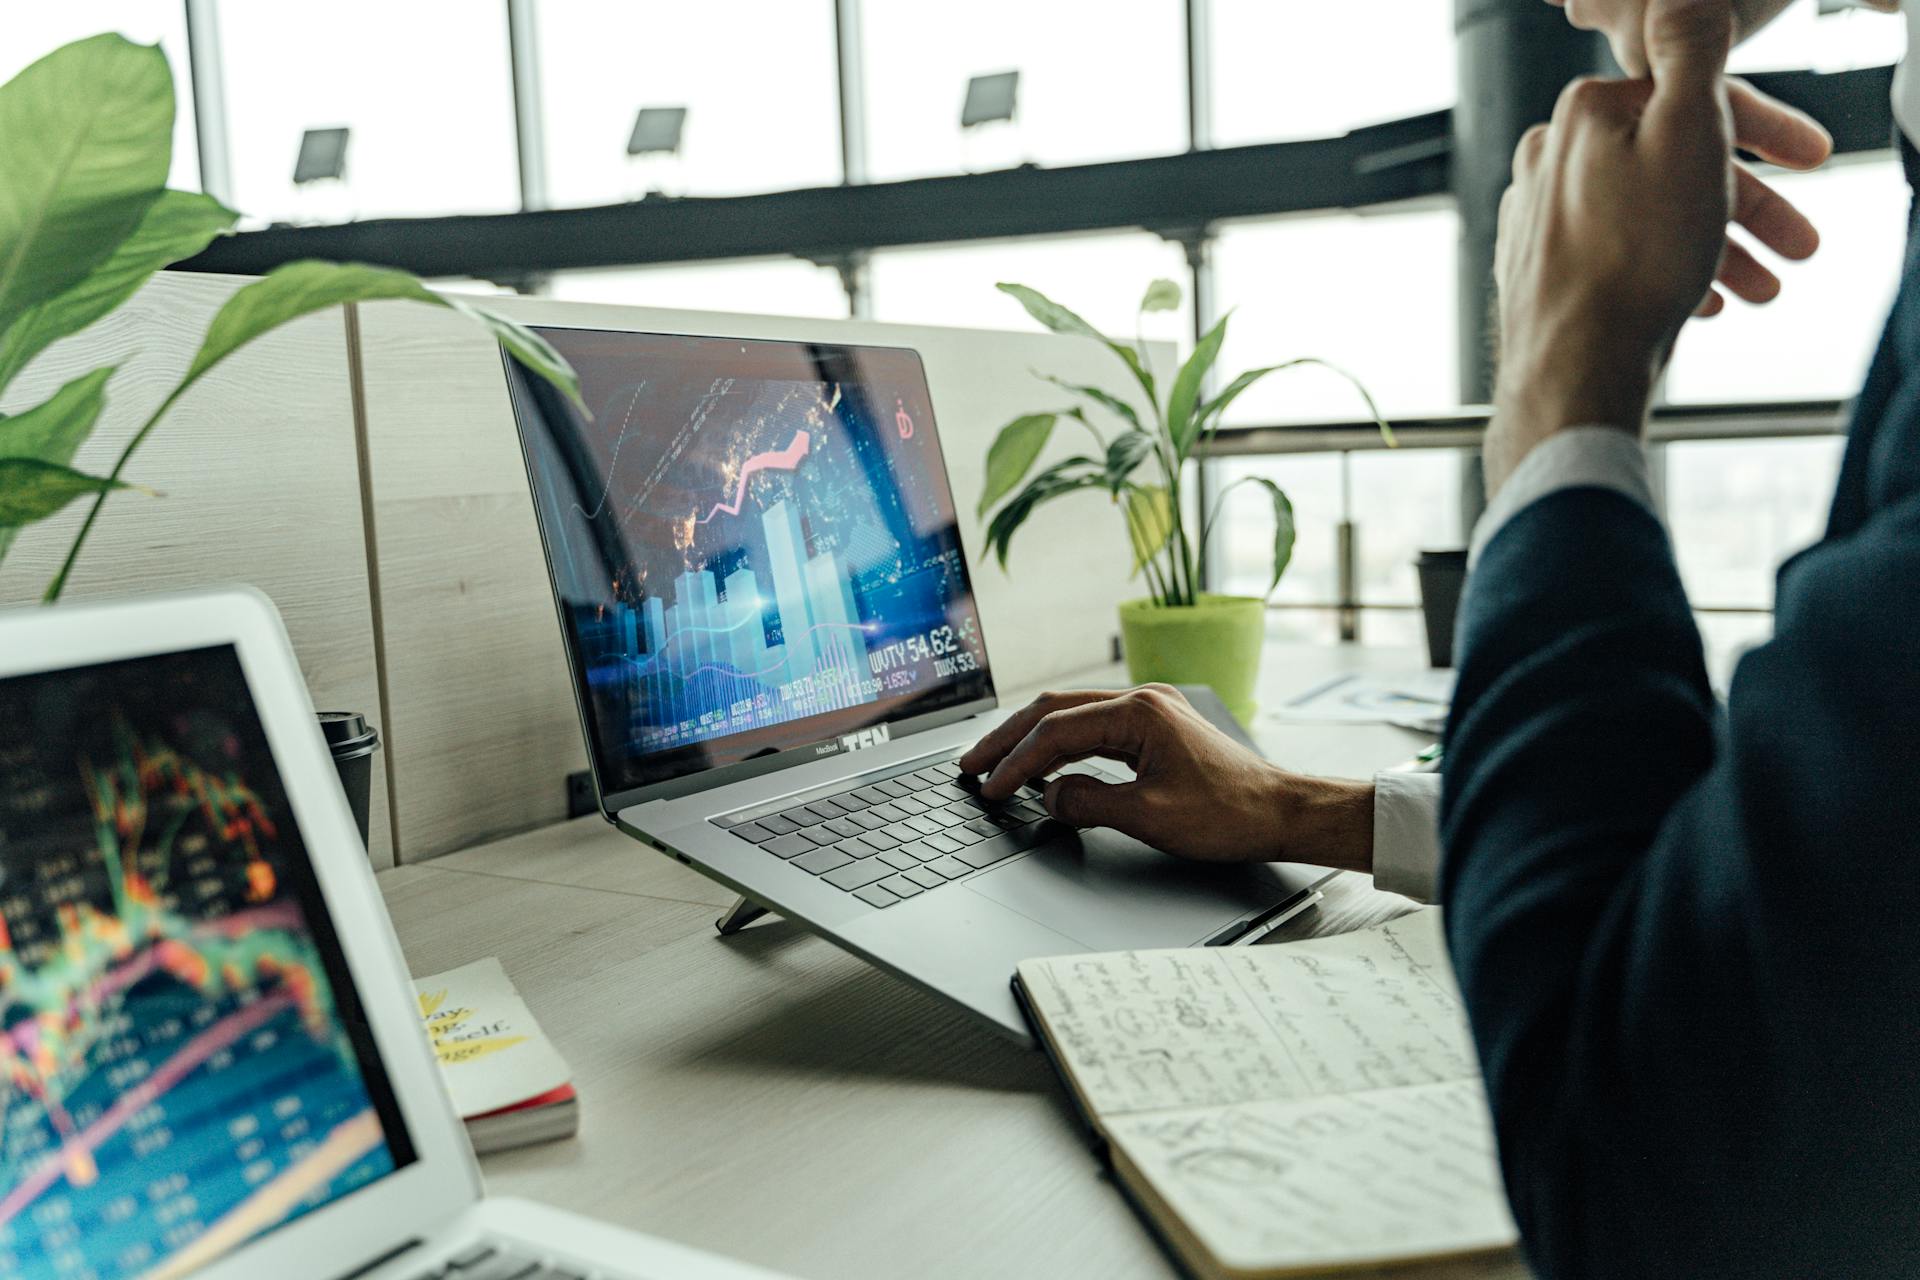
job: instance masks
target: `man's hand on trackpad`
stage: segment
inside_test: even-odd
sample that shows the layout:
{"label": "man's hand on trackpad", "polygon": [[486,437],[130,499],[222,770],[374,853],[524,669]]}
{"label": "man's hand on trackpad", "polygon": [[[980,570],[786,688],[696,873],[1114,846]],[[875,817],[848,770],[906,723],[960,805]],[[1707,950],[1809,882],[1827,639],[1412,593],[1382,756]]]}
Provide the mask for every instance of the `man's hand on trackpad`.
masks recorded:
{"label": "man's hand on trackpad", "polygon": [[1309,778],[1284,771],[1249,751],[1208,722],[1172,686],[1150,685],[1133,690],[1047,693],[1005,721],[957,761],[963,772],[986,775],[981,792],[989,800],[1006,800],[1021,784],[1046,777],[1067,765],[1096,756],[1121,761],[1134,769],[1136,780],[1116,785],[1077,773],[1055,777],[1045,786],[1045,805],[1055,818],[1080,828],[1111,827],[1174,855],[1201,861],[1299,861],[1359,870],[1372,868],[1372,788],[1368,784]]}

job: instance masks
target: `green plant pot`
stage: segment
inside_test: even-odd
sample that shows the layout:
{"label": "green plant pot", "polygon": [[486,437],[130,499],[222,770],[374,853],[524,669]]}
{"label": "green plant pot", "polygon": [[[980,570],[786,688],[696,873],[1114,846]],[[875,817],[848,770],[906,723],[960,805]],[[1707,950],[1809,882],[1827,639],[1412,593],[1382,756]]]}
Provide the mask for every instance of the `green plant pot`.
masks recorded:
{"label": "green plant pot", "polygon": [[1118,606],[1122,635],[1130,676],[1135,683],[1205,684],[1215,691],[1238,721],[1250,726],[1256,707],[1254,695],[1264,634],[1265,604],[1260,598],[1202,595],[1195,606],[1159,607],[1150,598],[1127,601]]}

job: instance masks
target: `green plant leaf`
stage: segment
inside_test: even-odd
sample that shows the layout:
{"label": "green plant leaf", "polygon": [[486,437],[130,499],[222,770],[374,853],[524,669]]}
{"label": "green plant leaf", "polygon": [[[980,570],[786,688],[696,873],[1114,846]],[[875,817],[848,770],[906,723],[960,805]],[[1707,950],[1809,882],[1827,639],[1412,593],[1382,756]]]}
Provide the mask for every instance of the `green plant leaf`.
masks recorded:
{"label": "green plant leaf", "polygon": [[157,47],[139,46],[111,33],[65,45],[32,64],[0,88],[0,290],[0,333],[9,329],[23,312],[72,288],[99,267],[134,230],[163,189],[170,162],[175,100],[167,60]]}
{"label": "green plant leaf", "polygon": [[105,385],[116,371],[114,367],[97,369],[65,384],[43,403],[12,417],[0,416],[0,458],[19,457],[69,464],[80,445],[91,432],[105,405]]}
{"label": "green plant leaf", "polygon": [[1173,437],[1173,457],[1183,463],[1200,433],[1200,414],[1196,411],[1200,402],[1200,389],[1206,385],[1208,371],[1220,357],[1220,344],[1226,340],[1228,315],[1223,315],[1217,324],[1203,334],[1173,382],[1173,390],[1167,394],[1167,434]]}
{"label": "green plant leaf", "polygon": [[[184,376],[124,447],[112,470],[107,488],[123,487],[117,483],[129,460],[174,404],[199,378],[247,343],[284,323],[338,304],[388,299],[414,301],[444,306],[481,323],[517,360],[560,390],[585,413],[575,372],[543,339],[516,324],[455,299],[438,296],[405,272],[354,264],[302,261],[284,265],[232,295],[216,314]],[[105,488],[97,491],[95,501],[58,570],[42,596],[43,603],[57,602],[105,502]]]}
{"label": "green plant leaf", "polygon": [[1143,429],[1137,412],[1132,405],[1099,387],[1072,383],[1051,375],[1039,374],[1041,378],[1063,389],[1088,399],[1114,413],[1136,430]]}
{"label": "green plant leaf", "polygon": [[32,458],[0,458],[0,528],[17,528],[53,515],[77,498],[129,486],[109,478],[84,474],[65,465]]}
{"label": "green plant leaf", "polygon": [[148,208],[137,226],[101,265],[67,290],[26,309],[0,337],[0,392],[33,357],[54,341],[81,330],[125,303],[157,270],[195,254],[232,225],[237,215],[212,198],[196,193],[166,190]]}
{"label": "green plant leaf", "polygon": [[1162,312],[1176,310],[1180,305],[1183,294],[1180,286],[1172,280],[1163,278],[1151,281],[1142,299],[1139,309],[1141,313]]}
{"label": "green plant leaf", "polygon": [[1006,569],[1011,538],[1039,505],[1078,490],[1101,487],[1104,482],[1100,464],[1090,458],[1076,456],[1057,463],[1038,474],[995,514],[987,529],[987,547],[995,556],[1002,570]]}
{"label": "green plant leaf", "polygon": [[1269,596],[1277,586],[1291,561],[1296,539],[1296,526],[1292,503],[1278,484],[1266,477],[1245,477],[1245,481],[1267,490],[1272,502],[1275,522],[1273,570],[1267,592]]}
{"label": "green plant leaf", "polygon": [[1371,394],[1362,382],[1338,366],[1314,357],[1303,357],[1242,373],[1216,396],[1201,407],[1197,415],[1200,433],[1216,429],[1227,408],[1249,387],[1272,373],[1302,366],[1315,366],[1323,368],[1346,380],[1358,393],[1388,446],[1397,448],[1397,440],[1390,426],[1381,415]]}
{"label": "green plant leaf", "polygon": [[1109,488],[1117,495],[1126,487],[1130,476],[1155,450],[1155,441],[1153,436],[1143,431],[1135,430],[1118,435],[1108,446],[1105,462],[1105,478]]}
{"label": "green plant leaf", "polygon": [[[66,384],[44,403],[13,417],[0,416],[0,458],[24,458],[67,465],[96,424],[105,404],[104,387],[116,369],[110,367],[91,372]],[[0,561],[4,558],[18,532],[18,526],[0,526]]]}
{"label": "green plant leaf", "polygon": [[1173,535],[1173,507],[1168,490],[1162,486],[1128,486],[1124,497],[1129,535],[1134,557],[1133,570],[1135,574],[1167,546]]}
{"label": "green plant leaf", "polygon": [[281,266],[233,295],[215,316],[200,348],[181,383],[181,390],[243,345],[293,319],[339,304],[380,300],[408,300],[447,307],[481,323],[519,361],[567,395],[576,404],[581,404],[577,378],[564,360],[543,339],[520,326],[460,300],[437,295],[408,273],[371,266],[314,261],[299,261]]}
{"label": "green plant leaf", "polygon": [[986,462],[986,473],[983,491],[976,510],[981,515],[1014,489],[1025,477],[1045,447],[1057,422],[1058,414],[1043,413],[1022,416],[1003,427],[990,447]]}
{"label": "green plant leaf", "polygon": [[1153,377],[1146,368],[1138,352],[1125,344],[1108,338],[1076,313],[1024,285],[1002,282],[997,285],[998,289],[1019,301],[1031,317],[1053,332],[1093,338],[1106,346],[1123,361],[1146,392],[1149,402],[1157,403],[1157,394]]}

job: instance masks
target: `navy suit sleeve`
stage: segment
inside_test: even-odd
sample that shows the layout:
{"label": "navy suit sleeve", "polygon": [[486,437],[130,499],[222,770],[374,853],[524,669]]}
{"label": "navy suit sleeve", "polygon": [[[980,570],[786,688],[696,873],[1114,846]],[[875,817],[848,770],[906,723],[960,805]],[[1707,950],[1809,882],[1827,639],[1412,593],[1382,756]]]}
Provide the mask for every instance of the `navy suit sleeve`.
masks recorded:
{"label": "navy suit sleeve", "polygon": [[1920,784],[1920,619],[1920,508],[1885,510],[1855,536],[1825,542],[1782,571],[1775,640],[1742,662],[1723,718],[1709,689],[1699,638],[1663,529],[1646,509],[1611,491],[1573,488],[1548,496],[1517,515],[1485,549],[1463,605],[1458,688],[1445,756],[1441,891],[1451,948],[1487,1081],[1509,1195],[1531,1261],[1542,1276],[1920,1275],[1913,1191],[1920,1183],[1915,985],[1920,977],[1909,914],[1920,891],[1913,789]]}

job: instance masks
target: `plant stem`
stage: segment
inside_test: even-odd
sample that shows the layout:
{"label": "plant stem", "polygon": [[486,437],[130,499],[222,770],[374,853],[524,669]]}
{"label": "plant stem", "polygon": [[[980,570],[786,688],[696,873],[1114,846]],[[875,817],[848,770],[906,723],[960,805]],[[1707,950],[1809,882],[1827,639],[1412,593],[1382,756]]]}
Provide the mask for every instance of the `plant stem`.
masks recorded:
{"label": "plant stem", "polygon": [[194,380],[189,379],[178,386],[168,395],[122,450],[107,478],[108,482],[97,494],[61,566],[42,596],[42,605],[56,603],[65,588],[67,580],[113,486],[120,478],[131,457],[178,398]]}

